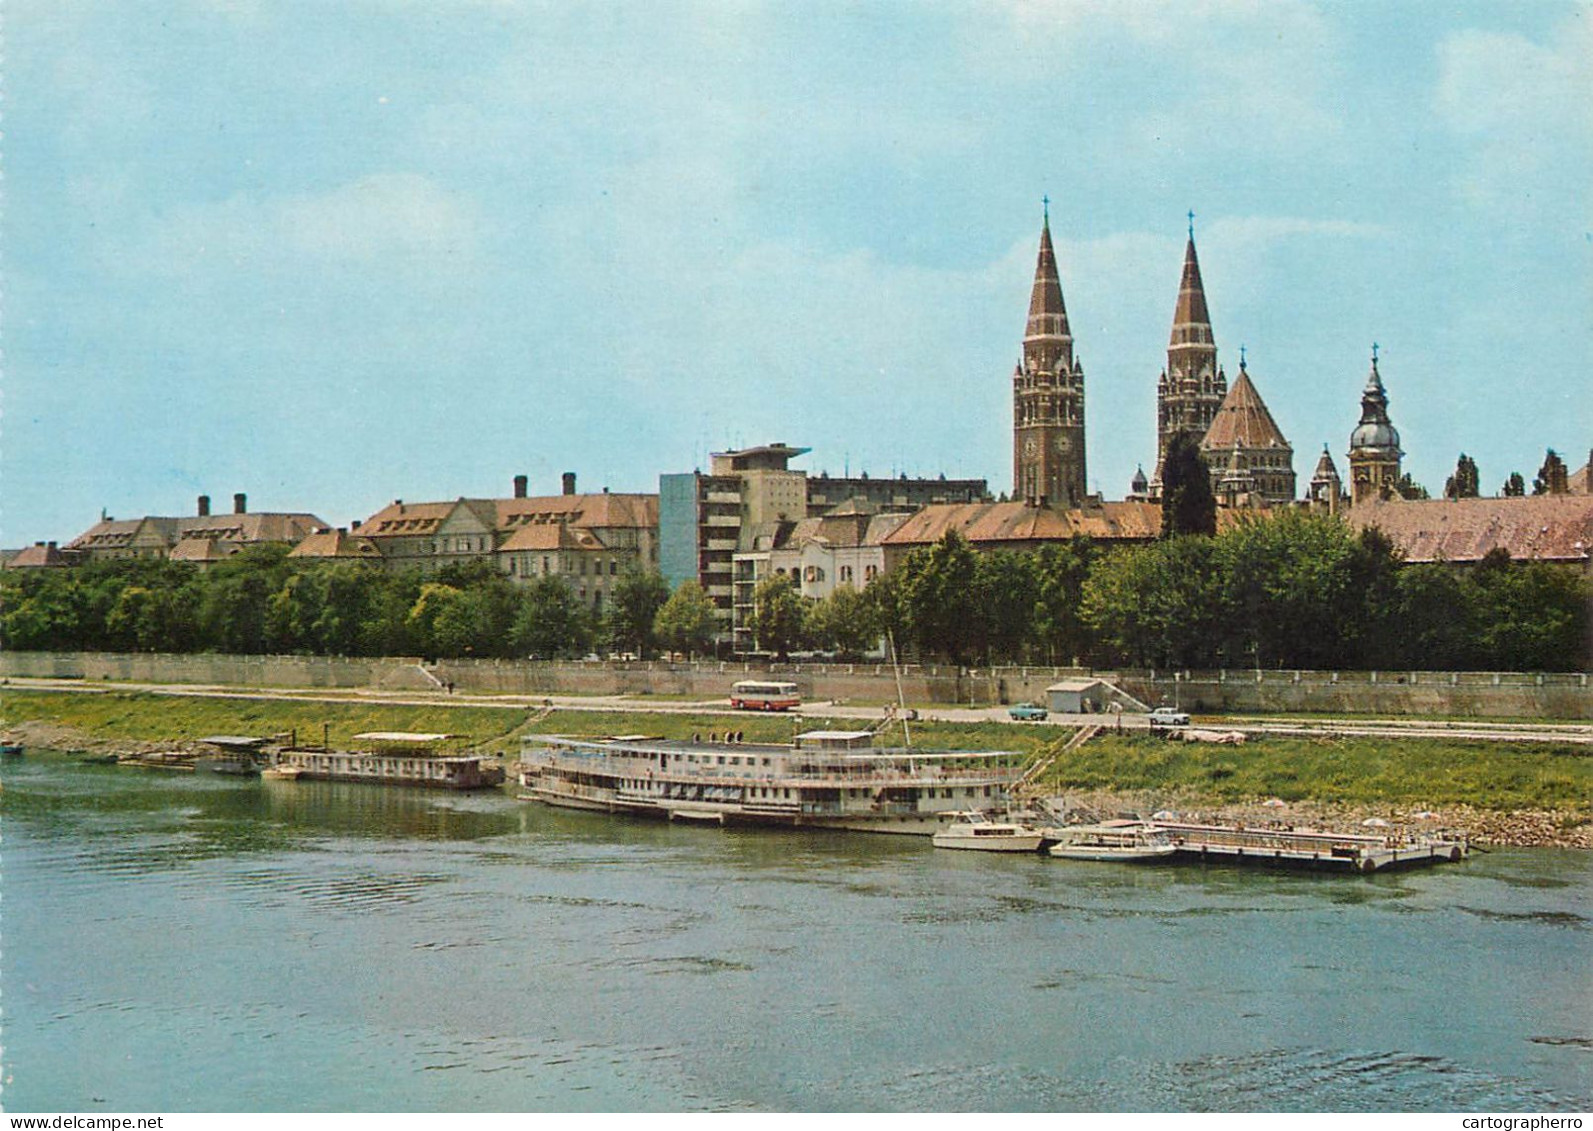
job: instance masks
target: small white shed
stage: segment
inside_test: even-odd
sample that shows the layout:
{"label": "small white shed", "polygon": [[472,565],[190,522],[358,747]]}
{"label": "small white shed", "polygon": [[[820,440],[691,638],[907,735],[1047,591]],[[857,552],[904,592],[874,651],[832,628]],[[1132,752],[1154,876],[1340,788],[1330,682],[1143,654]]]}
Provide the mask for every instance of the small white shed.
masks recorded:
{"label": "small white shed", "polygon": [[1077,678],[1060,681],[1046,688],[1048,710],[1059,714],[1098,713],[1104,710],[1109,700],[1110,685],[1100,679]]}

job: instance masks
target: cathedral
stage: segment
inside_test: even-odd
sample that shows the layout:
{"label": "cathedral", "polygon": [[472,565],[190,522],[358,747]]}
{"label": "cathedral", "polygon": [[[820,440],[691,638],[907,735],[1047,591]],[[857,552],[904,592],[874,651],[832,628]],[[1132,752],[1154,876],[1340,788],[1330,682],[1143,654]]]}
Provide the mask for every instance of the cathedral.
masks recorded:
{"label": "cathedral", "polygon": [[[1170,441],[1181,432],[1198,436],[1218,501],[1230,506],[1270,506],[1294,503],[1296,487],[1292,448],[1262,400],[1243,357],[1232,387],[1220,365],[1196,251],[1192,217],[1165,365],[1157,384],[1157,460],[1151,481],[1136,473],[1130,497],[1160,500],[1164,458]],[[1078,507],[1086,501],[1083,367],[1074,355],[1046,209],[1020,365],[1014,370],[1014,498],[1032,506]]]}

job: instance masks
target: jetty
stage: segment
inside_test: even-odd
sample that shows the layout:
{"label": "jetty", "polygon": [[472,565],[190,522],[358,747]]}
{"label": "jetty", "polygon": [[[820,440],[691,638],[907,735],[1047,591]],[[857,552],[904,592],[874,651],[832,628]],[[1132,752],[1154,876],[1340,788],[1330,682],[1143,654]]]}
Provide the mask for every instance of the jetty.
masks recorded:
{"label": "jetty", "polygon": [[1167,821],[1150,821],[1146,827],[1165,833],[1175,848],[1172,859],[1344,871],[1364,873],[1458,861],[1469,855],[1469,845],[1462,839],[1420,838],[1313,830],[1212,825]]}

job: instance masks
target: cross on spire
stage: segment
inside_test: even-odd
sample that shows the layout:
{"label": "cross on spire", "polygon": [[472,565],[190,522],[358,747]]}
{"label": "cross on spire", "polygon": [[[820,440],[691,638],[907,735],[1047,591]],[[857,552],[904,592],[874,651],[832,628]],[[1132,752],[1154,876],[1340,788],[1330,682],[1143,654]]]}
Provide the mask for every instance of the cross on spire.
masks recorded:
{"label": "cross on spire", "polygon": [[1046,225],[1048,225],[1049,217],[1049,196],[1045,194],[1042,198],[1044,213],[1044,221]]}
{"label": "cross on spire", "polygon": [[1241,368],[1244,368],[1246,363],[1246,346],[1242,343],[1240,348],[1241,352]]}
{"label": "cross on spire", "polygon": [[1376,364],[1379,358],[1379,345],[1375,340],[1372,344],[1372,360],[1374,365]]}
{"label": "cross on spire", "polygon": [[1187,213],[1189,225],[1188,228],[1189,239],[1193,240],[1193,221],[1195,217],[1195,213],[1191,210]]}

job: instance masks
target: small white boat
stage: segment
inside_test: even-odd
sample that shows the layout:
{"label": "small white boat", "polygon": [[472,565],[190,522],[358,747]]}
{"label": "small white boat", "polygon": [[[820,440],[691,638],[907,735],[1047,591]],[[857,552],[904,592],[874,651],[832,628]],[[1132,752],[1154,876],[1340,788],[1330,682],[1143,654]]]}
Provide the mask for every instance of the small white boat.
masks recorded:
{"label": "small white boat", "polygon": [[932,843],[936,848],[1007,852],[1037,852],[1044,840],[1040,831],[1017,823],[992,821],[980,812],[957,813],[952,823],[933,834]]}
{"label": "small white boat", "polygon": [[1124,821],[1090,825],[1068,826],[1049,832],[1057,840],[1049,849],[1050,855],[1062,858],[1107,862],[1141,862],[1167,858],[1175,852],[1175,846],[1165,832],[1136,822]]}

